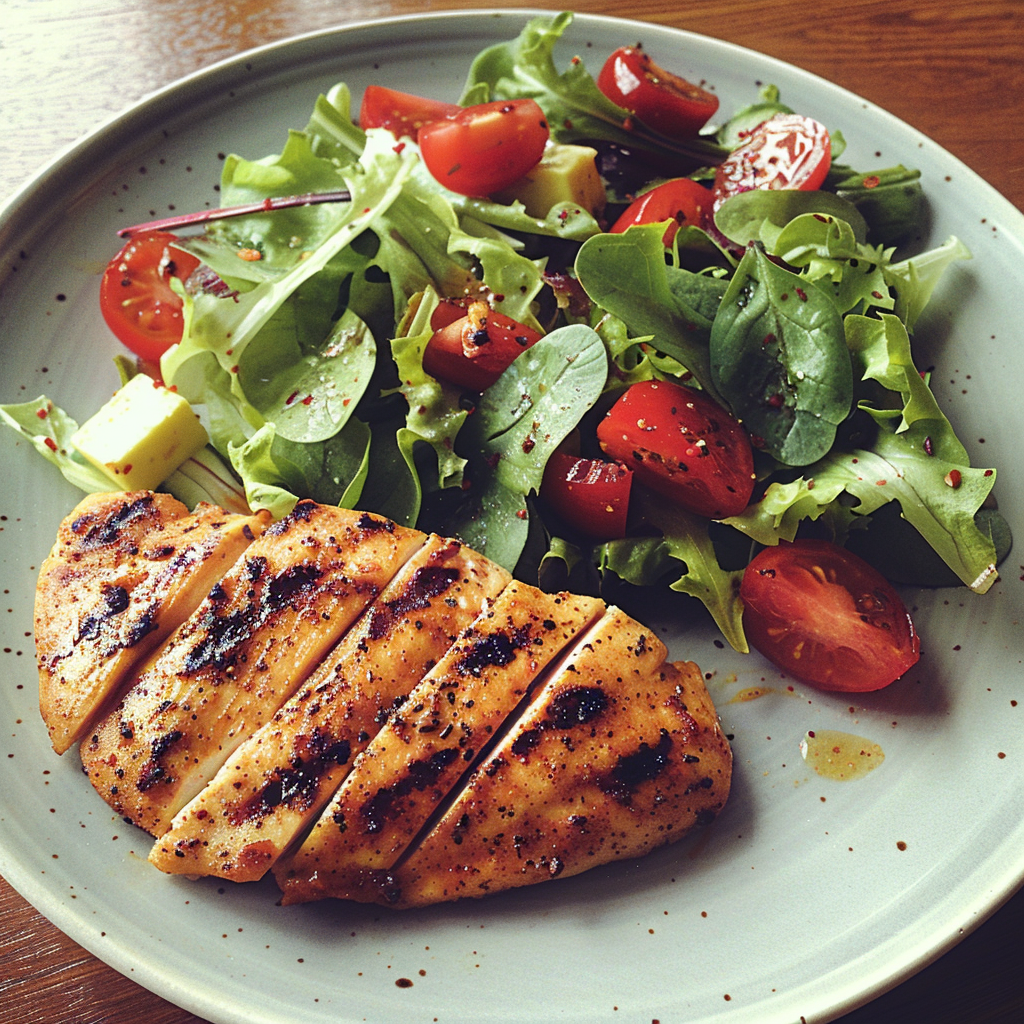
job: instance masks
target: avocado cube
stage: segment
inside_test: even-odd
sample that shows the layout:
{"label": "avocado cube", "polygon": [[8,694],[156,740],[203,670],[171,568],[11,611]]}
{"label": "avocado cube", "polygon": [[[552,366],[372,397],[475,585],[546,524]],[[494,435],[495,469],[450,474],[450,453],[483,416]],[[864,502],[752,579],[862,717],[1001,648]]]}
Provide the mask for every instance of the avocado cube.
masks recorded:
{"label": "avocado cube", "polygon": [[186,400],[160,383],[141,373],[130,380],[92,417],[71,438],[71,445],[86,459],[107,475],[118,490],[154,489],[185,461],[203,448],[208,442],[207,432]]}
{"label": "avocado cube", "polygon": [[492,198],[508,204],[515,200],[522,202],[529,216],[544,219],[554,205],[562,203],[575,203],[595,216],[600,215],[606,203],[606,193],[596,165],[597,150],[586,146],[556,143],[548,146],[540,162],[520,180]]}

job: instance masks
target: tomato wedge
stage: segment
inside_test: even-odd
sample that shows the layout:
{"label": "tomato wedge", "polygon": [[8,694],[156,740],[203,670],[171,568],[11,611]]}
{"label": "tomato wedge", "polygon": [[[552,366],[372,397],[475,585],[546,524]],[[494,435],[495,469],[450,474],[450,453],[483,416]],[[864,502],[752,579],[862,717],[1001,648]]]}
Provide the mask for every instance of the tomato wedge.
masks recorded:
{"label": "tomato wedge", "polygon": [[508,187],[520,179],[540,161],[550,134],[544,113],[532,98],[495,101],[462,108],[453,117],[423,125],[419,130],[418,139],[424,163],[435,179],[454,192],[469,196],[484,197]]}
{"label": "tomato wedge", "polygon": [[183,300],[173,291],[169,282],[172,277],[184,282],[200,263],[195,257],[176,247],[177,238],[168,232],[150,231],[134,236],[109,263],[100,281],[100,308],[105,322],[122,343],[142,359],[155,364],[168,348],[181,340],[183,329]]}
{"label": "tomato wedge", "polygon": [[473,391],[482,391],[494,383],[505,369],[524,351],[541,339],[539,333],[509,317],[494,311],[483,301],[469,304],[467,314],[449,322],[437,329],[428,342],[423,355],[423,369],[433,377]]}
{"label": "tomato wedge", "polygon": [[364,130],[381,127],[391,131],[396,138],[409,137],[416,141],[420,128],[431,122],[448,119],[458,114],[463,108],[458,105],[402,92],[377,85],[369,85],[364,92],[360,107],[359,124]]}
{"label": "tomato wedge", "polygon": [[889,582],[875,569],[848,550],[826,541],[799,540],[763,550],[752,560],[744,573],[739,594],[744,603],[743,624],[749,642],[782,670],[796,678],[826,690],[857,692],[880,689],[900,677],[920,659],[920,642],[904,604]]}
{"label": "tomato wedge", "polygon": [[615,104],[631,112],[646,125],[665,135],[682,138],[695,136],[718,109],[719,101],[716,95],[660,67],[639,47],[624,47],[615,51],[605,62],[596,80],[599,90]]}
{"label": "tomato wedge", "polygon": [[666,381],[645,381],[630,386],[597,426],[597,438],[604,452],[630,467],[642,483],[694,513],[718,520],[742,512],[748,503],[754,486],[753,455],[749,438],[743,427],[706,394],[694,388]]}
{"label": "tomato wedge", "polygon": [[816,190],[823,184],[831,165],[831,144],[828,130],[817,121],[799,114],[776,114],[751,131],[745,142],[731,153],[717,168],[713,188],[715,208],[731,195],[756,189],[771,189]]}
{"label": "tomato wedge", "polygon": [[613,233],[622,233],[632,226],[672,220],[663,237],[663,242],[666,247],[670,246],[679,228],[685,224],[699,227],[703,225],[705,209],[711,209],[711,191],[690,178],[677,178],[666,182],[639,196],[620,216],[609,230]]}
{"label": "tomato wedge", "polygon": [[549,457],[543,477],[540,495],[564,521],[589,538],[602,541],[625,537],[629,498],[632,482],[632,472],[622,463],[582,458],[557,451]]}

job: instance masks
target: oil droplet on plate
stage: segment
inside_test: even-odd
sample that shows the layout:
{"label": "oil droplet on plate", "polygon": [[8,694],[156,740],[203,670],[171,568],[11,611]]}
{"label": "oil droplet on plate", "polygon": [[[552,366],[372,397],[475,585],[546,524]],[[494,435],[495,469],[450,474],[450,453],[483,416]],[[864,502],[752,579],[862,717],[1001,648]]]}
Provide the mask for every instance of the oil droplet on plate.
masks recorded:
{"label": "oil droplet on plate", "polygon": [[739,691],[730,699],[728,703],[736,703],[749,702],[760,698],[775,692],[772,687],[764,686],[752,686]]}
{"label": "oil droplet on plate", "polygon": [[847,781],[863,777],[884,762],[884,752],[879,745],[865,738],[844,732],[829,730],[808,730],[800,744],[800,749],[803,757],[820,776],[839,781]]}

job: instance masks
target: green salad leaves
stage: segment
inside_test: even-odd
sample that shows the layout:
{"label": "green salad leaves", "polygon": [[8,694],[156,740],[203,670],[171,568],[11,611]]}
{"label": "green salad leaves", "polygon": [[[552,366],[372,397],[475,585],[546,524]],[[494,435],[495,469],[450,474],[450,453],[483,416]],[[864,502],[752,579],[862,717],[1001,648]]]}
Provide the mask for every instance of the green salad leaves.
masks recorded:
{"label": "green salad leaves", "polygon": [[[404,524],[449,532],[523,577],[670,588],[702,601],[733,648],[746,650],[738,583],[753,546],[777,544],[805,531],[845,543],[893,508],[956,578],[979,594],[991,586],[1009,535],[988,505],[996,471],[974,467],[912,359],[911,336],[943,272],[971,255],[957,239],[896,261],[895,245],[918,220],[921,194],[917,172],[898,167],[864,174],[835,165],[822,192],[755,191],[731,197],[717,211],[713,232],[687,227],[666,250],[662,223],[606,234],[593,213],[562,203],[541,219],[512,204],[455,196],[429,177],[411,139],[401,145],[381,128],[364,132],[352,121],[348,88],[341,84],[317,100],[305,129],[289,132],[280,153],[258,159],[230,156],[222,172],[224,205],[346,188],[352,200],[253,214],[211,223],[205,235],[182,240],[206,269],[185,292],[185,336],[162,360],[161,375],[196,407],[208,428],[213,449],[166,484],[191,504],[205,495],[232,508],[243,502],[284,515],[299,497],[381,512]],[[743,422],[755,440],[758,487],[746,511],[712,524],[635,486],[626,537],[595,545],[549,514],[540,492],[549,455],[568,441],[585,456],[599,456],[594,426],[623,387],[650,378],[696,383]],[[683,144],[624,124],[624,112],[604,97],[580,59],[558,70],[554,51],[572,15],[533,18],[516,40],[481,52],[469,72],[462,103],[527,96],[542,105],[557,140],[621,143],[704,164],[703,177],[759,119],[786,108],[771,87],[717,130]],[[433,313],[443,297],[486,297],[493,308],[546,334],[481,394],[469,396],[422,368]],[[68,443],[78,425],[46,399],[0,408],[2,419],[84,491],[108,487]]]}

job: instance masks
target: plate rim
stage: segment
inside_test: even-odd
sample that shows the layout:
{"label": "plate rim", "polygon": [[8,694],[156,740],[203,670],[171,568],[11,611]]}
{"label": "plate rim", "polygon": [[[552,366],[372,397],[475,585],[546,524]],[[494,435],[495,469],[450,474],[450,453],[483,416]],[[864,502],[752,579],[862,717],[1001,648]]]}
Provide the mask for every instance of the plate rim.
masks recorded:
{"label": "plate rim", "polygon": [[[246,78],[245,64],[264,57],[277,62],[256,77],[280,75],[285,69],[284,54],[318,50],[334,39],[341,43],[354,36],[426,22],[465,21],[482,24],[492,19],[521,25],[531,18],[557,13],[547,8],[485,8],[468,10],[440,10],[360,19],[308,31],[253,47],[201,67],[148,93],[100,122],[79,138],[65,145],[0,204],[0,253],[30,244],[30,240],[46,233],[61,212],[54,203],[41,219],[32,212],[66,185],[79,167],[90,167],[92,176],[76,193],[75,199],[103,172],[96,171],[96,154],[113,138],[129,139],[132,122],[153,122],[166,116],[180,91],[202,87],[208,100],[222,85]],[[0,845],[0,873],[34,907],[63,932],[120,973],[185,1009],[201,1015],[220,1014],[223,1021],[253,1021],[252,1011],[233,1017],[231,1007],[218,1005],[215,997],[200,999],[166,974],[132,958],[131,949],[111,951],[110,942],[20,864],[13,863]],[[778,68],[814,83],[815,87],[856,101],[906,134],[936,148],[957,172],[970,177],[975,187],[987,191],[1006,222],[1002,228],[1024,244],[1024,213],[963,161],[921,131],[880,106],[800,66],[729,41],[652,21],[577,11],[573,23],[585,30],[590,25],[666,32],[678,39],[696,41],[702,46],[755,58],[767,69]],[[1008,866],[1005,876],[980,907],[963,907],[959,927],[928,948],[921,948],[901,968],[873,981],[871,987],[820,1008],[832,1019],[867,1003],[895,987],[944,954],[983,923],[1024,886],[1024,854],[1015,868]],[[114,159],[124,159],[125,148],[119,148]]]}

